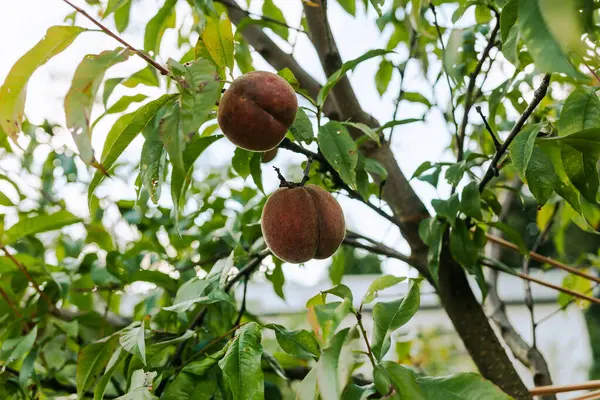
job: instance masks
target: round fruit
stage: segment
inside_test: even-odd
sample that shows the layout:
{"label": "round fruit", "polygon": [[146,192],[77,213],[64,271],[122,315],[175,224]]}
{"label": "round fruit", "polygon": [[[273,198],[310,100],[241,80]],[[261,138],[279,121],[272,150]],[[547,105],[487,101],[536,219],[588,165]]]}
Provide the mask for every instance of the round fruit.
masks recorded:
{"label": "round fruit", "polygon": [[272,149],[263,153],[262,158],[262,163],[268,163],[272,161],[276,156],[278,151],[278,148],[273,148],[275,149]]}
{"label": "round fruit", "polygon": [[225,136],[237,146],[250,151],[264,152],[275,148],[283,139],[294,121],[298,105],[296,95],[289,83],[279,76],[270,72],[257,71],[246,74],[235,80],[225,92],[221,99],[218,110],[218,123]]}
{"label": "round fruit", "polygon": [[263,208],[261,226],[263,235],[268,247],[278,258],[290,263],[302,263],[314,259],[325,259],[334,254],[341,244],[345,236],[345,220],[341,207],[330,193],[317,186],[309,184],[303,187],[279,188],[269,198]]}

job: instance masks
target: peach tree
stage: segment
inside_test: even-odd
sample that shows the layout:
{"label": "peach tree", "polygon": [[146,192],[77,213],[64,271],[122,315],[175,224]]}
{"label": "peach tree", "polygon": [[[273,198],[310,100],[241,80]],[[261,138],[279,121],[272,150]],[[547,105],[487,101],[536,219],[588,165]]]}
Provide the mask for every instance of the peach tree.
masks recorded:
{"label": "peach tree", "polygon": [[[592,0],[298,0],[286,22],[283,1],[218,0],[53,0],[70,7],[71,13],[13,64],[0,91],[0,399],[64,398],[125,399],[425,399],[529,399],[533,397],[514,367],[517,361],[531,370],[535,386],[553,384],[547,365],[535,342],[529,344],[510,323],[495,285],[498,273],[517,275],[527,283],[525,294],[536,330],[530,283],[549,285],[529,273],[535,262],[568,271],[562,286],[555,286],[562,306],[595,302],[593,283],[600,280],[589,268],[576,268],[567,264],[598,265],[599,198],[600,112],[597,41],[598,3]],[[433,377],[391,355],[392,336],[418,312],[423,281],[433,289],[479,372]],[[248,280],[265,277],[283,299],[286,265],[332,256],[330,275],[333,288],[317,293],[306,304],[306,329],[270,323],[246,309]],[[64,116],[35,122],[24,114],[30,76],[76,41],[108,34],[116,46],[82,58],[64,95]],[[400,167],[391,144],[402,142],[416,127],[434,120],[450,158],[425,161],[408,176]],[[352,17],[368,20],[378,28],[385,45],[348,60],[341,56],[330,21]],[[342,209],[330,192],[350,200],[385,222],[404,238],[406,252],[346,227]],[[390,257],[413,267],[419,277],[381,275],[360,299],[341,281],[345,270],[366,268]],[[373,84],[381,96],[393,93],[393,118],[378,122],[348,78],[362,63],[378,65]],[[281,188],[268,194],[262,179],[286,158],[297,163],[297,181],[288,181],[278,169]],[[523,231],[507,222],[507,213],[518,199],[535,210],[526,220],[537,228]],[[122,34],[135,32],[133,15],[153,10],[138,40],[125,41]],[[593,238],[591,248],[570,252],[569,236],[575,231]],[[391,301],[378,301],[378,293],[400,283],[407,288],[405,296]],[[114,75],[110,71],[139,57],[147,65],[132,74]],[[105,118],[114,120],[100,149],[92,145],[92,137]],[[208,169],[202,158],[224,149],[227,165]],[[326,78],[319,80],[303,68],[308,57],[318,64]],[[439,196],[426,203],[414,189],[428,184]],[[294,50],[299,39],[311,44],[316,55]],[[137,142],[143,145],[133,161],[123,155]],[[554,243],[552,258],[540,253],[547,239]],[[362,318],[370,311],[374,328],[368,333]],[[131,292],[142,281],[150,288],[140,295]],[[514,253],[515,265],[500,253],[503,248]],[[417,77],[424,83],[418,90],[406,80]],[[73,208],[72,195],[82,199],[79,209]],[[128,198],[123,184],[136,193]]]}

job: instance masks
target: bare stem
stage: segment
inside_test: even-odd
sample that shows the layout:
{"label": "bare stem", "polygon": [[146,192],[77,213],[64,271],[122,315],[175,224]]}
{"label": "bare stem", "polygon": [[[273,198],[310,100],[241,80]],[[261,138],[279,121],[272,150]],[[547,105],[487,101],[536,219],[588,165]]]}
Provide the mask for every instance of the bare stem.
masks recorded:
{"label": "bare stem", "polygon": [[519,133],[527,120],[545,96],[550,83],[551,74],[545,74],[539,87],[535,90],[533,99],[513,127],[506,140],[496,152],[484,176],[479,185],[480,192],[482,192],[491,179],[495,176],[498,169],[498,163],[512,142]]}
{"label": "bare stem", "polygon": [[248,276],[246,276],[244,280],[244,286],[242,302],[236,321],[234,324],[235,326],[239,325],[244,314],[246,310],[246,301],[247,297],[248,281]]}
{"label": "bare stem", "polygon": [[364,339],[367,349],[367,354],[371,363],[374,369],[376,366],[376,362],[368,339],[367,334],[362,321],[362,315],[360,312],[356,312],[355,314],[357,321],[357,323],[360,329]]}
{"label": "bare stem", "polygon": [[478,114],[479,114],[485,125],[486,129],[489,133],[493,141],[496,151],[497,151],[501,148],[501,144],[500,142],[493,131],[486,118],[482,111],[480,106],[476,106],[475,108]]}

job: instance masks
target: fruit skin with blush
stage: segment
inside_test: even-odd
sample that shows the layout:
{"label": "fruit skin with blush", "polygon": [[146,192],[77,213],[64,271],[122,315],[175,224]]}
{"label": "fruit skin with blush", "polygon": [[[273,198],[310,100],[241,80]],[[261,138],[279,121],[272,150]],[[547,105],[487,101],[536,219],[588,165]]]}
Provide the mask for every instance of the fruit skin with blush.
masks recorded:
{"label": "fruit skin with blush", "polygon": [[283,187],[276,190],[268,199],[263,209],[261,223],[262,233],[267,245],[274,255],[286,262],[298,264],[314,259],[325,259],[334,254],[341,244],[345,236],[345,221],[342,208],[329,192],[315,185],[309,184],[303,187]]}
{"label": "fruit skin with blush", "polygon": [[242,76],[233,81],[220,100],[218,111],[218,123],[224,135],[237,146],[250,151],[265,152],[274,148],[283,140],[289,128],[294,122],[298,106],[297,98],[294,90],[288,82],[278,75],[263,71],[253,71]]}

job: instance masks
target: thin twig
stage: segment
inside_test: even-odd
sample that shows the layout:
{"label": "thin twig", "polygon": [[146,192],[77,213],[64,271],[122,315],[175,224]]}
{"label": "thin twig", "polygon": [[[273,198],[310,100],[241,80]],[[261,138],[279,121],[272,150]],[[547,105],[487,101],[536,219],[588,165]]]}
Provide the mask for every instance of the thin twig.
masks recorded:
{"label": "thin twig", "polygon": [[501,144],[492,129],[482,111],[480,106],[476,106],[475,108],[478,114],[479,114],[485,125],[486,129],[489,133],[493,141],[496,151],[497,151],[501,148]]}
{"label": "thin twig", "polygon": [[600,399],[600,390],[595,390],[597,391],[590,392],[585,394],[571,399],[572,400],[596,400]]}
{"label": "thin twig", "polygon": [[16,316],[20,319],[23,317],[22,315],[18,309],[11,300],[10,298],[6,292],[1,286],[0,288],[0,293],[5,300]]}
{"label": "thin twig", "polygon": [[[454,123],[455,131],[455,135],[459,135],[458,134],[459,129],[455,114],[456,112],[456,108],[454,104],[454,97],[453,88],[450,79],[450,75],[447,69],[445,58],[446,51],[442,33],[437,18],[437,13],[433,1],[430,4],[430,9],[432,10],[434,18],[434,25],[436,28],[439,37],[442,53],[442,66],[450,92],[450,100],[452,115],[452,122]],[[458,141],[458,136],[457,137],[457,143]]]}
{"label": "thin twig", "polygon": [[374,369],[377,366],[368,337],[362,321],[362,315],[360,311],[359,311],[355,313],[355,314],[357,321],[357,323],[360,329],[364,339],[367,349],[367,354],[370,361]]}
{"label": "thin twig", "polygon": [[244,280],[244,287],[242,301],[240,309],[238,315],[234,324],[235,326],[239,325],[244,314],[246,310],[246,305],[247,295],[248,283],[249,279],[247,275]]}
{"label": "thin twig", "polygon": [[[600,284],[600,278],[590,274],[588,274],[578,269],[551,258],[547,257],[535,252],[529,252],[529,257],[532,259],[541,263],[548,264],[576,275],[581,277],[595,282]],[[486,238],[491,241],[498,244],[515,251],[520,251],[519,247],[515,244],[497,236],[486,233]]]}
{"label": "thin twig", "polygon": [[150,65],[159,71],[163,75],[170,75],[170,71],[166,68],[154,60],[148,55],[144,52],[135,48],[112,31],[85,11],[68,0],[62,0],[69,5],[79,13],[84,16],[94,24],[99,27],[102,31],[116,40],[130,50],[146,61]]}
{"label": "thin twig", "polygon": [[481,193],[489,181],[495,176],[498,169],[498,163],[512,142],[519,133],[527,120],[545,96],[547,92],[550,83],[551,75],[549,73],[544,75],[540,86],[535,90],[533,99],[513,127],[508,137],[502,145],[500,149],[496,152],[486,172],[479,185],[479,190]]}
{"label": "thin twig", "polygon": [[[565,310],[567,308],[572,304],[578,300],[575,298],[570,298],[569,301],[564,304],[537,321],[536,322],[536,326],[540,325],[544,322],[548,320],[553,317],[560,312]],[[596,284],[590,288],[584,292],[582,293],[587,294],[593,293],[594,290],[600,286],[599,284]]]}
{"label": "thin twig", "polygon": [[[532,327],[532,348],[537,349],[537,339],[536,330],[537,326],[535,321],[533,296],[531,290],[531,286],[529,281],[525,281],[525,302],[530,314],[530,318]],[[552,227],[558,208],[559,202],[554,207],[548,223],[547,223],[542,232],[538,236],[530,252],[536,252],[542,243],[545,242],[547,236]],[[529,274],[530,256],[523,257],[522,269],[524,274]]]}
{"label": "thin twig", "polygon": [[[403,67],[397,67],[400,74],[399,91],[396,101],[392,120],[396,120],[399,109],[399,106],[405,92],[404,89],[404,79],[407,65],[413,56],[414,51],[417,43],[417,35],[414,30],[410,29],[410,41],[408,59],[404,62]],[[394,133],[396,126],[393,126],[390,133],[389,140],[387,140],[391,143]]]}
{"label": "thin twig", "polygon": [[382,255],[391,258],[397,259],[411,265],[415,264],[415,260],[409,256],[398,252],[382,244],[374,245],[366,245],[351,237],[346,237],[343,242],[344,244],[349,246],[366,250],[372,253]]}
{"label": "thin twig", "polygon": [[2,250],[5,254],[25,276],[27,279],[38,293],[42,299],[46,302],[50,310],[54,310],[56,308],[49,297],[42,291],[40,287],[24,265],[15,258],[10,252],[5,245],[0,245],[0,250]]}
{"label": "thin twig", "polygon": [[497,17],[497,22],[492,31],[488,42],[474,71],[469,76],[469,83],[465,94],[463,118],[462,117],[461,124],[457,136],[457,161],[462,161],[464,150],[464,144],[466,133],[466,128],[468,121],[469,113],[473,104],[473,98],[476,80],[491,50],[494,46],[496,37],[500,27],[500,19],[498,14]]}
{"label": "thin twig", "polygon": [[482,264],[505,273],[509,273],[522,279],[530,281],[538,284],[572,296],[580,299],[589,301],[593,303],[600,304],[600,299],[586,295],[582,293],[550,283],[526,274],[516,271],[510,272],[504,269],[500,268],[494,264],[486,260],[482,260]]}

